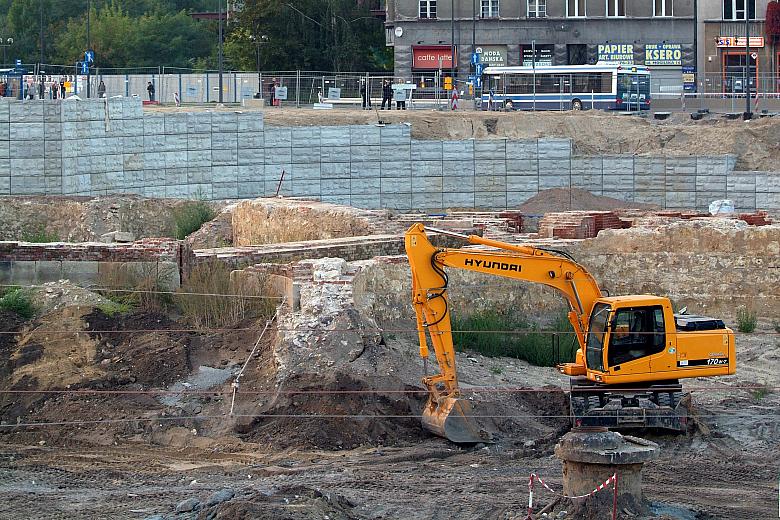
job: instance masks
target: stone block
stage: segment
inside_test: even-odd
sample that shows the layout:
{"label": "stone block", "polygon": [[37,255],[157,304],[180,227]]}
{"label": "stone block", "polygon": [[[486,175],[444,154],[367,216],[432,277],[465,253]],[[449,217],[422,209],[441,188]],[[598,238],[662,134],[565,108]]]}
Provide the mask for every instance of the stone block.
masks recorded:
{"label": "stone block", "polygon": [[321,187],[319,179],[304,179],[292,178],[292,196],[309,197],[319,197],[321,194]]}
{"label": "stone block", "polygon": [[264,132],[265,143],[264,144],[266,149],[272,152],[276,151],[277,149],[288,148],[292,148],[292,136],[291,129],[289,128],[267,127]]}
{"label": "stone block", "polygon": [[164,114],[164,134],[186,134],[188,126],[187,121],[187,115],[184,113],[168,112]]}
{"label": "stone block", "polygon": [[687,209],[689,210],[695,206],[696,202],[696,193],[693,191],[672,191],[667,188],[665,200],[665,207],[668,209]]}
{"label": "stone block", "polygon": [[506,195],[507,195],[507,208],[513,208],[521,205],[539,193],[536,191],[508,191]]}
{"label": "stone block", "polygon": [[353,193],[350,197],[350,203],[353,207],[367,209],[380,209],[380,197],[378,193],[374,194],[362,195],[355,195],[353,191]]}
{"label": "stone block", "polygon": [[477,175],[475,178],[475,192],[478,194],[482,192],[500,192],[504,193],[506,190],[506,177],[497,175]]}
{"label": "stone block", "polygon": [[222,166],[212,166],[212,175],[213,183],[218,184],[233,183],[237,182],[238,172],[238,165],[224,165]]}
{"label": "stone block", "polygon": [[474,158],[474,140],[470,140],[466,141],[443,141],[442,145],[443,161],[450,161],[465,162],[463,161],[473,162]]}
{"label": "stone block", "polygon": [[212,112],[189,112],[186,114],[187,126],[187,134],[211,134],[212,128]]}
{"label": "stone block", "polygon": [[[262,197],[264,194],[264,183],[261,181],[256,182],[238,182],[238,198],[253,198]],[[242,122],[239,120],[239,124]]]}
{"label": "stone block", "polygon": [[455,208],[470,209],[475,208],[475,196],[473,191],[456,192],[454,191],[445,191],[442,195],[442,204],[443,208]]}
{"label": "stone block", "polygon": [[351,180],[351,186],[350,190],[352,195],[378,195],[380,192],[380,178],[376,177],[372,178],[366,178],[358,179],[353,177]]}
{"label": "stone block", "polygon": [[164,114],[158,113],[145,113],[143,118],[144,132],[144,136],[159,136],[165,134],[165,121]]}
{"label": "stone block", "polygon": [[412,173],[413,177],[424,177],[437,176],[441,177],[443,173],[442,170],[442,162],[440,161],[435,162],[431,161],[423,161],[419,162],[413,162],[412,167]]}
{"label": "stone block", "polygon": [[502,139],[495,139],[491,140],[478,140],[474,141],[474,157],[477,164],[478,164],[484,160],[500,161],[505,162],[506,152],[506,140]]}
{"label": "stone block", "polygon": [[252,133],[239,133],[237,137],[237,145],[239,149],[261,149],[265,147],[264,132],[254,132]]}
{"label": "stone block", "polygon": [[380,197],[380,207],[388,209],[392,209],[402,211],[408,211],[412,209],[411,197],[411,193],[382,193]]}
{"label": "stone block", "polygon": [[535,175],[533,176],[520,176],[508,175],[506,178],[506,186],[507,192],[532,192],[537,193],[539,190],[539,177]]}
{"label": "stone block", "polygon": [[474,192],[475,181],[475,177],[456,177],[445,175],[442,178],[442,184],[444,193],[453,192]]}
{"label": "stone block", "polygon": [[378,145],[353,146],[350,149],[351,162],[376,162],[380,161],[381,153],[381,147]]}
{"label": "stone block", "polygon": [[238,165],[258,165],[262,166],[264,164],[265,154],[264,149],[259,149],[243,148],[239,147],[238,152]]}
{"label": "stone block", "polygon": [[295,164],[315,164],[319,165],[320,159],[320,148],[318,147],[297,148],[293,147],[291,152],[292,162]]}
{"label": "stone block", "polygon": [[322,179],[320,183],[323,198],[327,196],[340,195],[349,195],[351,192],[351,180],[348,178],[342,178],[338,179]]}
{"label": "stone block", "polygon": [[213,178],[212,174],[212,170],[211,166],[205,166],[197,167],[187,166],[187,180],[189,184],[207,184],[211,183]]}
{"label": "stone block", "polygon": [[397,144],[387,145],[383,143],[381,146],[381,161],[410,161],[411,151],[411,144]]}
{"label": "stone block", "polygon": [[506,193],[504,192],[496,193],[498,192],[475,192],[475,207],[479,209],[497,210],[506,209],[507,206],[506,201]]}
{"label": "stone block", "polygon": [[212,147],[211,133],[205,134],[197,134],[187,133],[187,149],[190,150],[210,151]]}
{"label": "stone block", "polygon": [[9,121],[13,123],[42,123],[44,111],[43,102],[35,100],[35,101],[14,102],[9,104]]}
{"label": "stone block", "polygon": [[292,127],[292,148],[318,148],[320,145],[320,128],[317,126],[309,126],[305,127]]}
{"label": "stone block", "polygon": [[415,162],[420,161],[430,161],[441,162],[443,159],[443,145],[441,141],[429,141],[411,140],[411,160]]}
{"label": "stone block", "polygon": [[571,156],[571,139],[549,138],[539,138],[537,141],[537,147],[539,159],[569,159]]}
{"label": "stone block", "polygon": [[538,148],[536,139],[530,139],[526,140],[506,140],[506,152],[507,164],[510,160],[515,161],[534,161],[538,159]]}
{"label": "stone block", "polygon": [[349,127],[350,135],[350,142],[352,146],[367,146],[380,145],[380,128],[372,125],[357,125]]}
{"label": "stone block", "polygon": [[231,148],[227,149],[212,149],[211,154],[211,161],[214,166],[238,165],[238,152],[237,148]]}
{"label": "stone block", "polygon": [[237,114],[237,128],[239,133],[261,133],[264,128],[263,112],[259,111],[254,111],[252,112],[248,112]]}
{"label": "stone block", "polygon": [[213,112],[211,119],[211,129],[213,134],[228,134],[232,133],[234,134],[238,132],[238,114],[234,112]]}
{"label": "stone block", "polygon": [[[320,154],[319,160],[324,163],[329,162],[349,162],[351,159],[351,148],[348,146],[324,146],[319,148]],[[379,154],[379,147],[374,147],[376,150],[377,161]],[[369,160],[364,158],[360,160]]]}
{"label": "stone block", "polygon": [[336,163],[323,162],[320,166],[322,179],[350,179],[350,162]]}

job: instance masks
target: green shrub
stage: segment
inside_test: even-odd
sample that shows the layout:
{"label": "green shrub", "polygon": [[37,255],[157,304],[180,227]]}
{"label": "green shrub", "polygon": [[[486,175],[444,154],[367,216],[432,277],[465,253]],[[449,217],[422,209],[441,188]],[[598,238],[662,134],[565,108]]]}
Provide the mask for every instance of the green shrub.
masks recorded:
{"label": "green shrub", "polygon": [[28,292],[19,288],[13,288],[6,291],[0,298],[0,309],[3,310],[14,312],[26,319],[31,319],[35,313],[35,307]]}
{"label": "green shrub", "polygon": [[754,311],[745,306],[740,306],[737,310],[737,327],[739,332],[746,333],[751,333],[755,330],[757,323],[757,316]]}
{"label": "green shrub", "polygon": [[[549,327],[542,329],[535,325],[531,325],[516,317],[504,316],[492,311],[485,311],[463,319],[453,316],[453,341],[457,351],[472,350],[490,357],[504,356],[522,359],[538,366],[553,366],[559,362],[569,362],[574,360],[577,344],[571,325],[565,316],[559,316]],[[558,349],[555,346],[555,341],[559,341]]]}
{"label": "green shrub", "polygon": [[203,224],[214,219],[216,214],[212,208],[204,201],[195,201],[197,202],[186,203],[174,209],[173,214],[175,225],[175,238],[182,240],[192,233],[199,230]]}
{"label": "green shrub", "polygon": [[124,302],[109,301],[108,303],[98,305],[97,308],[106,315],[110,317],[131,312],[134,308],[132,304]]}
{"label": "green shrub", "polygon": [[58,242],[59,238],[57,234],[52,232],[48,232],[44,224],[40,224],[37,226],[29,228],[22,232],[21,239],[22,241],[32,243],[45,243]]}
{"label": "green shrub", "polygon": [[120,308],[129,311],[134,308],[138,308],[149,311],[157,311],[164,310],[172,304],[173,297],[169,292],[169,285],[166,281],[169,273],[155,264],[141,264],[137,265],[116,263],[106,263],[101,266],[98,277],[100,289],[97,291],[100,295],[109,300]]}

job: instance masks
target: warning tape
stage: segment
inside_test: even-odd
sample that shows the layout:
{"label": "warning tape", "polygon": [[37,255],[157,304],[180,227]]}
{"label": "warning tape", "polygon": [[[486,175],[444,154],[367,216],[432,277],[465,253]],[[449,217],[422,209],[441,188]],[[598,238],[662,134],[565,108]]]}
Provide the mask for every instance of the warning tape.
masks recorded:
{"label": "warning tape", "polygon": [[598,485],[590,492],[586,494],[575,496],[569,496],[559,493],[554,490],[539,476],[535,473],[531,473],[529,477],[529,484],[528,520],[532,518],[533,508],[534,481],[538,482],[546,489],[550,492],[557,495],[561,498],[570,499],[581,499],[593,496],[599,492],[611,486],[614,494],[613,507],[613,519],[614,519],[617,494],[617,475],[615,472],[603,482]]}

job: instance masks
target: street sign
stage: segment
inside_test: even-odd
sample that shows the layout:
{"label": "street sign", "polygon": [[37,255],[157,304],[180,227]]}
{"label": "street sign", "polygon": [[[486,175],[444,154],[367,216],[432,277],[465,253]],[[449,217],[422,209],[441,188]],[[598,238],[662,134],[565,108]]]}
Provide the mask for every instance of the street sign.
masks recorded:
{"label": "street sign", "polygon": [[92,50],[88,50],[86,51],[85,52],[85,60],[83,60],[87,63],[93,63],[94,61],[94,51]]}
{"label": "street sign", "polygon": [[21,67],[22,65],[22,60],[20,59],[16,59],[16,67]]}
{"label": "street sign", "polygon": [[86,75],[89,74],[89,65],[87,62],[83,62],[82,61],[80,70],[82,75]]}
{"label": "street sign", "polygon": [[482,75],[485,67],[485,64],[481,63],[477,63],[475,66],[475,73],[478,77]]}
{"label": "street sign", "polygon": [[472,53],[471,58],[471,63],[472,65],[476,65],[480,63],[481,59],[481,55],[480,54],[475,52],[476,53]]}

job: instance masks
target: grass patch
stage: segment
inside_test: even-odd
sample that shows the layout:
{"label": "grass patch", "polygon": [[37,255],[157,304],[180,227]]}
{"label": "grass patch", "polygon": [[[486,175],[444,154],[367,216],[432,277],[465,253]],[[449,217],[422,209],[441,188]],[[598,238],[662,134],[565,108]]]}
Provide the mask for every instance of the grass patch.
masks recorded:
{"label": "grass patch", "polygon": [[232,268],[219,261],[211,261],[194,267],[175,298],[175,302],[185,318],[198,328],[219,328],[232,326],[245,319],[263,316],[270,317],[274,312],[277,300],[273,298],[267,298],[268,294],[266,280],[261,276],[253,277],[246,276],[239,279],[231,277]]}
{"label": "grass patch", "polygon": [[740,306],[737,310],[736,321],[737,319],[737,328],[739,332],[746,333],[751,333],[755,330],[757,323],[757,316],[754,311],[745,306]]}
{"label": "grass patch", "polygon": [[0,298],[0,310],[13,312],[28,320],[32,318],[35,314],[36,309],[28,292],[20,288],[10,288],[3,292]]}
{"label": "grass patch", "polygon": [[[522,359],[538,366],[553,366],[560,362],[572,362],[578,347],[571,325],[566,317],[561,314],[549,327],[541,328],[518,318],[501,315],[493,311],[484,311],[463,319],[453,316],[453,341],[457,351],[471,350],[490,357],[502,356]],[[558,357],[553,343],[559,339]]]}
{"label": "grass patch", "polygon": [[750,390],[751,395],[755,400],[759,400],[765,397],[771,393],[768,387],[757,387],[757,388]]}
{"label": "grass patch", "polygon": [[123,313],[138,308],[145,310],[160,311],[170,307],[173,301],[172,295],[164,293],[170,291],[166,282],[166,272],[162,272],[157,264],[137,264],[106,263],[102,266],[98,276],[99,284],[102,289],[97,292],[116,306],[114,308],[116,313]]}
{"label": "grass patch", "polygon": [[182,240],[191,234],[199,230],[203,224],[214,219],[216,215],[215,211],[204,201],[195,201],[197,202],[186,203],[173,210],[173,215],[175,226],[175,238]]}
{"label": "grass patch", "polygon": [[130,303],[122,303],[114,301],[110,301],[107,303],[96,306],[100,311],[107,316],[112,317],[123,314],[127,314],[131,312],[134,308]]}
{"label": "grass patch", "polygon": [[48,232],[44,224],[39,224],[38,226],[29,228],[22,232],[21,239],[22,241],[32,243],[45,243],[58,242],[59,238],[57,234],[52,232]]}

